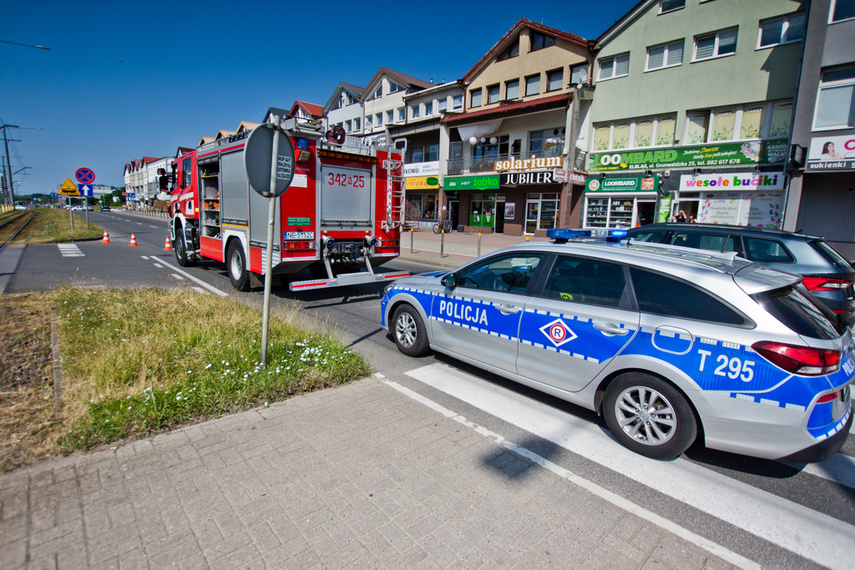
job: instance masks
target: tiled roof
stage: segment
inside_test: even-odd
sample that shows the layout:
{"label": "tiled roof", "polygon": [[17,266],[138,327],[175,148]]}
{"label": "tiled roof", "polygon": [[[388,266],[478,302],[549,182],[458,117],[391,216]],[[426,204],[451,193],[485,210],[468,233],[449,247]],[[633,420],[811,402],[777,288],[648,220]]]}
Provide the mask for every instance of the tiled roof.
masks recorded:
{"label": "tiled roof", "polygon": [[573,95],[569,93],[562,93],[553,96],[530,100],[520,101],[480,110],[457,114],[448,114],[442,120],[442,122],[451,124],[459,122],[468,122],[472,119],[479,118],[496,118],[508,115],[516,115],[544,108],[558,108],[569,105]]}
{"label": "tiled roof", "polygon": [[324,116],[324,111],[323,106],[315,104],[297,100],[292,107],[289,113],[292,117],[296,115],[296,108],[299,107],[309,115],[314,118],[319,118]]}

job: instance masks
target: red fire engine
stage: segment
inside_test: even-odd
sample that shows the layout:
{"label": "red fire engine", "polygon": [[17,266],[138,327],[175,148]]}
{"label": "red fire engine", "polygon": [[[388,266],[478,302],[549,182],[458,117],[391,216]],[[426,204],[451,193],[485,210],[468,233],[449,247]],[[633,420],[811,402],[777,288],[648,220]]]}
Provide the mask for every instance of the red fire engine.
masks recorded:
{"label": "red fire engine", "polygon": [[[400,252],[400,234],[404,220],[404,205],[401,151],[385,146],[366,145],[350,140],[340,127],[324,132],[324,127],[290,120],[280,122],[294,147],[295,167],[291,186],[276,199],[271,277],[293,274],[307,268],[315,279],[289,282],[290,290],[314,289],[397,279],[408,273],[375,273],[374,268],[398,256]],[[189,266],[200,260],[213,260],[225,263],[231,282],[237,290],[244,291],[262,284],[267,243],[269,202],[250,187],[244,164],[244,148],[249,135],[249,131],[204,144],[174,160],[170,211],[172,216],[170,235],[178,265]]]}

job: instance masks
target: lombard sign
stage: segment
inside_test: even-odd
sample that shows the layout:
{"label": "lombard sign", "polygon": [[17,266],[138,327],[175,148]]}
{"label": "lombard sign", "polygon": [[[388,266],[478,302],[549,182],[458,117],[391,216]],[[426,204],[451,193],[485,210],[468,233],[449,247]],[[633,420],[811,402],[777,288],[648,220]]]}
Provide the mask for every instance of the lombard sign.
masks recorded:
{"label": "lombard sign", "polygon": [[834,171],[855,170],[855,134],[846,136],[826,137],[813,138],[810,145],[806,169],[814,171]]}
{"label": "lombard sign", "polygon": [[769,173],[737,173],[702,175],[681,175],[680,190],[744,190],[748,191],[759,190],[781,190],[784,186],[784,172],[771,172]]}
{"label": "lombard sign", "polygon": [[405,177],[434,176],[439,176],[439,161],[433,161],[431,162],[425,162],[405,164],[403,167],[403,174]]}
{"label": "lombard sign", "polygon": [[588,178],[586,184],[586,192],[656,192],[659,187],[657,177],[634,177],[612,178],[600,178]]}
{"label": "lombard sign", "polygon": [[492,175],[474,176],[465,176],[445,177],[444,182],[446,192],[447,191],[476,190],[494,190],[500,188],[500,177],[497,173]]}
{"label": "lombard sign", "polygon": [[779,140],[712,144],[695,146],[652,150],[631,150],[615,152],[590,153],[592,163],[588,171],[617,171],[635,169],[666,169],[719,166],[733,166],[778,163],[783,164],[787,156],[788,148],[786,139]]}
{"label": "lombard sign", "polygon": [[554,156],[552,157],[547,157],[523,159],[517,159],[499,160],[494,163],[494,169],[496,172],[517,171],[523,171],[561,168],[563,165],[563,156]]}

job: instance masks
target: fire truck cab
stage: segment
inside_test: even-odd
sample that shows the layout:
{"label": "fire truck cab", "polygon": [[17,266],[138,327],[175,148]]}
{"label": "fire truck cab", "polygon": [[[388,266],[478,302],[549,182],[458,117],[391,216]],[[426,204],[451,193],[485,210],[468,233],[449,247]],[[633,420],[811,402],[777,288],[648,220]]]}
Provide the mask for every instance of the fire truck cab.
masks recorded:
{"label": "fire truck cab", "polygon": [[314,279],[289,282],[292,291],[398,279],[408,273],[375,273],[374,268],[399,255],[401,231],[404,224],[404,204],[401,150],[393,147],[366,145],[345,135],[341,128],[326,131],[322,125],[289,119],[279,123],[292,142],[295,157],[294,174],[290,187],[279,197],[265,198],[250,186],[244,164],[244,149],[250,130],[206,143],[177,158],[173,164],[170,236],[178,265],[191,266],[202,259],[225,263],[232,285],[241,292],[263,283],[269,219],[269,200],[275,200],[274,237],[271,271],[274,278],[308,269]]}

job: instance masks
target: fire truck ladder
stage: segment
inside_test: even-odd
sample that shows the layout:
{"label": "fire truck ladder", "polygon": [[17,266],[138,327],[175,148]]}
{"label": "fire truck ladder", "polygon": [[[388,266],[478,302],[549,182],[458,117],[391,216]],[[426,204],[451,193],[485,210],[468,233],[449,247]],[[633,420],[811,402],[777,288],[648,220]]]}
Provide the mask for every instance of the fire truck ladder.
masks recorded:
{"label": "fire truck ladder", "polygon": [[[386,220],[383,225],[384,230],[388,230],[405,227],[406,220],[405,180],[403,174],[403,161],[387,158],[382,165],[386,171],[386,178],[387,190],[386,194],[387,206],[387,213]],[[395,139],[389,150],[389,157],[393,152],[400,152],[402,157],[406,156],[407,139]]]}

